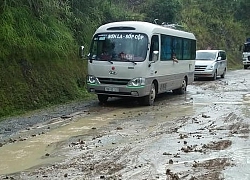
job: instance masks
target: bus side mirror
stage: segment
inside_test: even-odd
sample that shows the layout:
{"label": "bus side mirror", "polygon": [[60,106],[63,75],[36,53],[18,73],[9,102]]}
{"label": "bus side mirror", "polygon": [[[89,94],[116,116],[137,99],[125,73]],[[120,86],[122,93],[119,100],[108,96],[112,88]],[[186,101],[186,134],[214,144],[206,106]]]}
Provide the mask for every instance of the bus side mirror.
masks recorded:
{"label": "bus side mirror", "polygon": [[159,55],[159,51],[153,51],[153,55],[152,60],[154,62],[158,61]]}
{"label": "bus side mirror", "polygon": [[82,58],[84,57],[84,46],[80,46],[79,49],[79,57]]}

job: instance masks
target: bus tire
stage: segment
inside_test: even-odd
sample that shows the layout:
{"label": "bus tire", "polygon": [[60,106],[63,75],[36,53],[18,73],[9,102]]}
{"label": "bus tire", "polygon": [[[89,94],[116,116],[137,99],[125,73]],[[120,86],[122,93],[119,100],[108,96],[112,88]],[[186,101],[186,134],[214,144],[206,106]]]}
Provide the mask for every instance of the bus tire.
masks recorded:
{"label": "bus tire", "polygon": [[98,94],[98,99],[100,103],[106,103],[108,99],[108,96],[106,95]]}
{"label": "bus tire", "polygon": [[156,84],[152,83],[150,88],[150,92],[149,95],[139,98],[141,99],[139,100],[140,104],[150,106],[152,106],[154,102],[156,96],[156,92],[155,85]]}
{"label": "bus tire", "polygon": [[176,94],[184,94],[186,91],[187,87],[187,83],[186,79],[183,79],[182,83],[180,88],[176,89],[173,90],[173,93]]}

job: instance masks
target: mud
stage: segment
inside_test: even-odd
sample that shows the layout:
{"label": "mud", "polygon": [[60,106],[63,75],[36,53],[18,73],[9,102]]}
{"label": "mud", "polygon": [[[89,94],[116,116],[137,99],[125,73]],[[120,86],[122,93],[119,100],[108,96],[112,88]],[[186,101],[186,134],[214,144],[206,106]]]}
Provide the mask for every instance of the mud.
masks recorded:
{"label": "mud", "polygon": [[88,180],[99,179],[115,180],[119,179],[138,180],[153,180],[157,179],[166,180],[225,180],[232,180],[237,179],[250,180],[250,141],[249,137],[250,113],[250,74],[248,70],[228,71],[225,79],[219,79],[215,81],[199,80],[189,86],[187,94],[176,96],[169,92],[159,96],[156,101],[154,106],[148,107],[140,107],[137,102],[130,99],[121,100],[116,98],[103,105],[95,105],[87,108],[83,108],[67,115],[56,117],[48,121],[33,125],[29,127],[2,139],[0,150],[0,178],[5,179],[84,179]]}

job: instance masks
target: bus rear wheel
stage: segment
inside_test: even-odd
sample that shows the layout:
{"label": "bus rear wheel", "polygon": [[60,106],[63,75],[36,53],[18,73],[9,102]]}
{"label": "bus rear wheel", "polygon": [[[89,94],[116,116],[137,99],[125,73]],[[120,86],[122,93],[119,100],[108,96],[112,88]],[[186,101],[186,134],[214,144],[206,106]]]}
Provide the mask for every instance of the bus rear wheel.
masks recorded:
{"label": "bus rear wheel", "polygon": [[180,88],[176,89],[173,90],[173,93],[176,94],[184,94],[186,91],[187,87],[187,83],[186,79],[183,79],[182,83]]}
{"label": "bus rear wheel", "polygon": [[150,106],[152,106],[154,102],[156,95],[156,91],[154,82],[153,84],[152,82],[149,95],[142,97],[139,99],[140,104]]}

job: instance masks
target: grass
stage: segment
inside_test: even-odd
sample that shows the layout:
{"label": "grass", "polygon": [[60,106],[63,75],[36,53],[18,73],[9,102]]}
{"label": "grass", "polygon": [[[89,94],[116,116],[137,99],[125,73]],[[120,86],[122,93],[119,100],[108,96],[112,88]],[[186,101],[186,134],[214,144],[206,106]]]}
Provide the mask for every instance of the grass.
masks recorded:
{"label": "grass", "polygon": [[[86,63],[79,59],[76,52],[77,48],[77,44],[69,28],[55,18],[48,16],[44,17],[43,21],[39,21],[33,17],[31,12],[27,8],[23,7],[15,8],[9,7],[0,15],[0,35],[1,43],[0,48],[4,50],[0,52],[0,68],[1,72],[0,77],[1,84],[0,89],[0,117],[22,113],[28,110],[32,110],[43,107],[66,102],[80,98],[89,96],[85,90]],[[79,82],[84,83],[79,85]]]}

